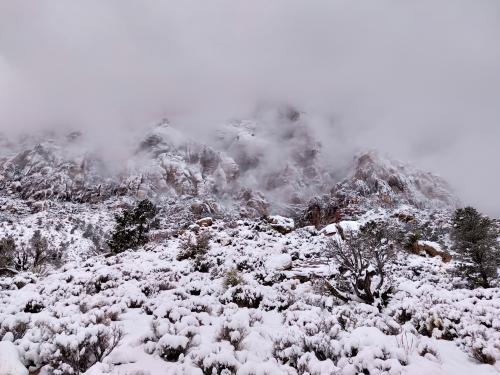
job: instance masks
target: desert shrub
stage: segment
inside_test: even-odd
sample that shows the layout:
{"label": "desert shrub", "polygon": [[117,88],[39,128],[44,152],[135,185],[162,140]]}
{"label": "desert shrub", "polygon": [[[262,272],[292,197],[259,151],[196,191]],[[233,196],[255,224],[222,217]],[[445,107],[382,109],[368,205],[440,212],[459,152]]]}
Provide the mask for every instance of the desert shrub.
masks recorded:
{"label": "desert shrub", "polygon": [[194,236],[189,236],[181,242],[179,252],[177,256],[177,260],[194,259],[199,257],[203,257],[210,249],[210,243],[211,237],[210,233],[205,231],[198,234]]}
{"label": "desert shrub", "polygon": [[115,216],[116,223],[114,231],[111,235],[111,239],[107,243],[112,252],[116,254],[124,251],[128,249],[134,249],[147,243],[149,239],[148,236],[151,225],[157,213],[157,209],[153,203],[147,199],[140,201],[134,208],[126,209],[120,214]]}
{"label": "desert shrub", "polygon": [[471,353],[474,359],[475,359],[481,363],[493,365],[497,362],[496,361],[495,357],[488,352],[484,347],[480,346],[475,346],[471,349]]}
{"label": "desert shrub", "polygon": [[240,364],[236,358],[234,349],[226,340],[221,342],[215,343],[201,347],[191,353],[192,360],[201,370],[204,375],[209,375],[218,374],[223,375],[236,374]]}
{"label": "desert shrub", "polygon": [[13,340],[17,340],[23,338],[29,328],[30,320],[29,314],[24,314],[19,312],[15,315],[8,315],[0,316],[1,323],[0,324],[0,340],[8,333],[12,334]]}
{"label": "desert shrub", "polygon": [[248,332],[248,322],[236,319],[232,319],[231,317],[227,317],[223,322],[219,331],[216,338],[217,341],[227,341],[233,346],[236,351],[241,350],[242,346],[241,346],[243,339],[247,336]]}
{"label": "desert shrub", "polygon": [[492,280],[497,278],[497,270],[500,265],[500,245],[496,238],[499,236],[498,229],[493,221],[487,217],[481,215],[478,211],[471,207],[456,210],[453,217],[453,227],[452,236],[453,244],[452,249],[459,253],[461,262],[458,269],[461,275],[465,277],[471,287],[480,287],[487,288],[491,286]]}
{"label": "desert shrub", "polygon": [[421,356],[427,358],[431,358],[435,360],[439,360],[440,357],[438,351],[434,348],[432,347],[428,344],[421,344],[417,346],[417,353]]}
{"label": "desert shrub", "polygon": [[263,298],[262,293],[257,289],[246,284],[241,284],[229,288],[221,297],[221,302],[226,303],[234,303],[240,307],[253,308],[258,308]]}
{"label": "desert shrub", "polygon": [[0,268],[8,268],[12,267],[18,271],[42,271],[46,265],[50,264],[58,266],[60,264],[62,253],[58,249],[50,247],[47,238],[42,235],[40,230],[35,230],[32,237],[30,239],[28,245],[16,246],[14,240],[10,237],[5,238],[0,241]]}
{"label": "desert shrub", "polygon": [[105,357],[111,353],[121,340],[123,335],[122,330],[116,325],[107,326],[103,324],[93,324],[83,325],[76,323],[64,324],[66,323],[56,324],[43,321],[39,323],[42,333],[43,340],[40,346],[41,357],[40,360],[42,365],[47,365],[49,373],[61,375],[73,375],[83,373],[96,363],[101,362]]}
{"label": "desert shrub", "polygon": [[407,250],[413,253],[417,253],[416,248],[417,243],[418,245],[418,241],[422,239],[422,234],[418,231],[414,233],[409,233],[406,237],[403,242],[403,247]]}
{"label": "desert shrub", "polygon": [[159,318],[152,321],[151,326],[151,334],[145,337],[146,347],[147,353],[155,353],[164,360],[171,362],[178,361],[182,354],[184,357],[193,345],[193,340],[198,332],[198,322],[195,320],[184,319],[174,323],[166,319]]}
{"label": "desert shrub", "polygon": [[45,307],[43,303],[38,299],[32,298],[34,299],[30,299],[26,304],[24,308],[24,312],[27,313],[38,313],[42,311]]}
{"label": "desert shrub", "polygon": [[265,295],[263,299],[261,307],[265,310],[273,310],[275,309],[280,312],[284,311],[296,302],[296,297],[292,290],[294,284],[280,284],[274,287],[275,293],[270,293]]}
{"label": "desert shrub", "polygon": [[391,233],[374,222],[370,222],[360,229],[359,233],[348,232],[344,234],[345,241],[334,239],[327,250],[329,256],[338,267],[338,273],[334,283],[324,281],[325,290],[335,297],[345,302],[356,298],[361,301],[370,304],[382,305],[387,302],[391,287],[386,272],[386,267],[395,259],[394,242],[391,238]]}
{"label": "desert shrub", "polygon": [[324,315],[319,312],[307,311],[288,311],[285,315],[284,325],[289,328],[274,338],[273,345],[273,356],[283,363],[296,369],[301,373],[305,370],[310,368],[310,361],[330,361],[336,363],[341,353],[342,348],[339,344],[338,339],[340,328],[335,318],[330,315]]}
{"label": "desert shrub", "polygon": [[[495,353],[495,349],[489,346],[487,339],[484,334],[478,333],[474,333],[472,336],[472,344],[470,350],[471,356],[475,359],[481,363],[493,365],[496,363]],[[497,352],[500,350],[497,345]]]}
{"label": "desert shrub", "polygon": [[244,283],[244,281],[237,269],[232,269],[228,271],[227,271],[224,277],[223,284],[223,286],[227,289],[231,287],[234,287],[243,283]]}

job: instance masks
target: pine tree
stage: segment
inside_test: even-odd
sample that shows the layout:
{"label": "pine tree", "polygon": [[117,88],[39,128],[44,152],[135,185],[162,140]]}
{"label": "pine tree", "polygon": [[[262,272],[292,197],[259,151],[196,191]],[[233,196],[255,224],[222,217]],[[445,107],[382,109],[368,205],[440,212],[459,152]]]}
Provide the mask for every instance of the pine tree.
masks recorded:
{"label": "pine tree", "polygon": [[13,267],[14,263],[14,259],[16,251],[16,245],[14,239],[10,236],[0,239],[0,268],[8,268]]}
{"label": "pine tree", "polygon": [[457,209],[453,217],[453,230],[452,235],[453,245],[452,249],[459,253],[462,262],[458,268],[459,272],[467,279],[471,287],[482,287],[487,288],[491,286],[491,281],[497,277],[497,269],[500,264],[500,248],[497,240],[498,234],[498,229],[493,221],[487,217],[482,215],[475,209],[471,207],[467,207],[462,209]]}
{"label": "pine tree", "polygon": [[124,210],[121,214],[115,216],[116,224],[115,229],[108,244],[113,253],[118,253],[144,245],[148,242],[148,234],[150,229],[150,225],[157,213],[157,210],[153,203],[147,199],[146,199],[139,202],[137,206],[133,208]]}

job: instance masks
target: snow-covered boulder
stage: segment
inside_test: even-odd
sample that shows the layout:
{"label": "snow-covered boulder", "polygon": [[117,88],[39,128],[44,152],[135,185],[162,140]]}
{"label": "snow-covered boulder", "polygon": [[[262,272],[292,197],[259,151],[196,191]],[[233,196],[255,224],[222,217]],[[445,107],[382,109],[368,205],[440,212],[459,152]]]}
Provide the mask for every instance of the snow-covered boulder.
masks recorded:
{"label": "snow-covered boulder", "polygon": [[285,217],[278,215],[274,215],[272,216],[268,216],[266,220],[270,223],[272,228],[283,234],[285,234],[289,233],[294,230],[295,226],[294,220],[290,218]]}
{"label": "snow-covered boulder", "polygon": [[341,221],[337,224],[337,228],[341,230],[339,231],[343,234],[346,233],[355,232],[359,231],[361,227],[360,223],[356,221]]}
{"label": "snow-covered boulder", "polygon": [[321,229],[320,233],[326,236],[331,236],[338,233],[339,232],[336,224],[330,224]]}
{"label": "snow-covered boulder", "polygon": [[266,262],[266,268],[270,269],[279,270],[287,270],[291,268],[292,266],[292,259],[290,255],[288,254],[274,254],[269,257]]}
{"label": "snow-covered boulder", "polygon": [[13,343],[9,341],[0,341],[0,375],[28,375],[28,371],[24,365],[21,362],[19,358],[19,354],[17,349]]}

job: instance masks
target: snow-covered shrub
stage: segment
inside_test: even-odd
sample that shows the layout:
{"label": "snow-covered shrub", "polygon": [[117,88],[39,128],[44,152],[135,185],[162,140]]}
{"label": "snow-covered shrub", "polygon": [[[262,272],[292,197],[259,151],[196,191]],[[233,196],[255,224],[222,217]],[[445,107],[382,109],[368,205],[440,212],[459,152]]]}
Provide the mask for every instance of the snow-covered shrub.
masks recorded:
{"label": "snow-covered shrub", "polygon": [[236,358],[235,352],[233,346],[228,342],[222,341],[215,343],[201,346],[197,348],[190,353],[190,360],[200,368],[204,375],[228,375],[235,374],[240,366],[240,362]]}
{"label": "snow-covered shrub", "polygon": [[221,303],[235,303],[238,307],[254,308],[258,308],[263,298],[261,291],[254,286],[246,284],[241,284],[236,286],[228,288],[224,294],[220,297]]}
{"label": "snow-covered shrub", "polygon": [[121,328],[115,325],[95,324],[82,321],[72,321],[68,319],[51,320],[41,321],[37,323],[38,330],[33,333],[30,339],[38,342],[38,356],[35,363],[38,367],[44,367],[51,373],[55,375],[71,375],[83,373],[96,363],[101,362],[105,357],[111,353],[120,342],[123,334]]}
{"label": "snow-covered shrub", "polygon": [[390,232],[374,222],[368,222],[358,233],[350,232],[344,234],[345,241],[336,238],[331,241],[328,250],[329,255],[338,267],[338,274],[333,284],[325,280],[325,290],[335,297],[345,302],[354,299],[370,304],[381,306],[386,304],[388,299],[391,288],[386,272],[387,265],[395,259],[394,246],[394,241]]}
{"label": "snow-covered shrub", "polygon": [[324,314],[318,309],[311,310],[288,310],[285,314],[285,318],[284,325],[289,328],[274,339],[273,355],[283,363],[297,369],[302,369],[309,368],[309,364],[318,361],[326,361],[333,363],[337,361],[341,349],[337,341],[338,335],[341,329],[335,318],[328,314]]}
{"label": "snow-covered shrub", "polygon": [[165,334],[159,340],[157,346],[157,351],[160,357],[168,361],[176,361],[179,359],[180,355],[184,353],[190,341],[188,337],[179,335]]}
{"label": "snow-covered shrub", "polygon": [[204,231],[196,235],[191,234],[181,242],[179,251],[177,256],[177,260],[194,259],[205,256],[205,255],[210,249],[210,243],[211,237],[210,232]]}
{"label": "snow-covered shrub", "polygon": [[420,334],[439,339],[452,340],[478,360],[489,363],[500,360],[500,321],[497,316],[500,308],[499,300],[499,293],[498,289],[456,290],[435,292],[431,289],[423,287],[414,292],[411,296],[399,293],[395,296],[395,300],[390,308],[385,312],[395,317],[401,316],[402,312],[409,317],[407,324],[411,324]]}
{"label": "snow-covered shrub", "polygon": [[435,361],[439,361],[440,357],[438,351],[433,347],[429,344],[418,344],[417,349],[417,353],[421,356],[430,360]]}
{"label": "snow-covered shrub", "polygon": [[27,313],[38,313],[44,309],[45,307],[43,303],[40,299],[41,298],[32,298],[27,301],[27,302],[24,308],[24,312]]}
{"label": "snow-covered shrub", "polygon": [[286,276],[283,272],[273,269],[269,269],[261,268],[254,273],[254,277],[256,281],[265,286],[272,286],[281,282],[285,280]]}
{"label": "snow-covered shrub", "polygon": [[280,312],[285,310],[295,303],[297,299],[293,291],[292,287],[296,284],[290,283],[283,283],[278,285],[273,288],[273,293],[267,293],[265,294],[261,305],[263,309],[268,310],[273,310],[275,309]]}
{"label": "snow-covered shrub", "polygon": [[226,272],[224,278],[223,282],[223,286],[227,289],[228,288],[234,287],[243,283],[244,283],[244,281],[237,269],[231,269]]}
{"label": "snow-covered shrub", "polygon": [[16,251],[17,247],[13,237],[11,236],[0,239],[0,269],[7,268],[5,269],[10,269],[14,267],[15,263]]}
{"label": "snow-covered shrub", "polygon": [[194,345],[193,340],[197,333],[199,324],[197,320],[190,317],[186,317],[174,323],[166,319],[156,319],[151,324],[151,334],[146,336],[144,340],[146,344],[145,350],[149,353],[156,353],[163,359],[167,361],[178,361],[181,356],[185,356],[190,348]]}
{"label": "snow-covered shrub", "polygon": [[500,351],[500,342],[497,342],[497,347],[495,348],[491,347],[488,342],[486,335],[484,334],[474,334],[472,337],[472,345],[470,350],[472,357],[481,363],[489,364],[494,365],[497,361],[496,357]]}
{"label": "snow-covered shrub", "polygon": [[227,317],[222,323],[216,339],[218,341],[226,341],[230,343],[234,348],[237,351],[241,349],[241,344],[243,340],[246,336],[248,332],[248,321],[241,320],[237,319],[232,319],[231,317]]}
{"label": "snow-covered shrub", "polygon": [[86,285],[86,292],[89,294],[95,294],[105,290],[118,287],[120,279],[122,275],[117,272],[109,272],[109,270],[103,270],[89,280]]}
{"label": "snow-covered shrub", "polygon": [[30,315],[22,312],[18,312],[14,315],[8,314],[0,314],[0,340],[8,333],[12,334],[13,339],[16,340],[23,338],[27,331],[29,327],[30,323]]}

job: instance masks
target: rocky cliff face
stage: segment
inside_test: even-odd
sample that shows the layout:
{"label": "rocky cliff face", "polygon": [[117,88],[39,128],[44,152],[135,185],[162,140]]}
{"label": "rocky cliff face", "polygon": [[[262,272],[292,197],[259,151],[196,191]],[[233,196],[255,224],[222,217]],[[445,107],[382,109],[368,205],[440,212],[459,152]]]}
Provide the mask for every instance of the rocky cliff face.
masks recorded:
{"label": "rocky cliff face", "polygon": [[382,157],[374,152],[363,153],[357,156],[344,179],[337,181],[332,177],[333,164],[323,159],[321,145],[299,112],[288,110],[272,119],[273,123],[258,120],[233,122],[223,126],[209,145],[192,140],[165,121],[155,126],[136,143],[128,158],[120,166],[111,168],[105,160],[89,150],[79,133],[72,133],[66,136],[52,134],[10,143],[4,139],[0,161],[0,188],[2,193],[33,201],[58,200],[86,203],[101,202],[114,197],[127,196],[139,198],[166,199],[182,202],[198,215],[226,212],[246,217],[262,216],[272,212],[300,216],[299,222],[316,225],[338,221],[341,216],[352,215],[372,207],[393,207],[401,205],[438,209],[455,207],[457,201],[445,181],[433,174],[417,170],[411,166]]}
{"label": "rocky cliff face", "polygon": [[346,177],[334,185],[329,194],[317,197],[311,200],[300,218],[303,225],[313,225],[318,226],[336,222],[344,218],[354,218],[371,209],[379,208],[391,210],[404,206],[408,206],[414,209],[433,211],[434,210],[448,210],[456,208],[460,203],[448,184],[441,178],[434,174],[420,170],[408,164],[393,160],[372,151],[359,154],[354,159]]}

